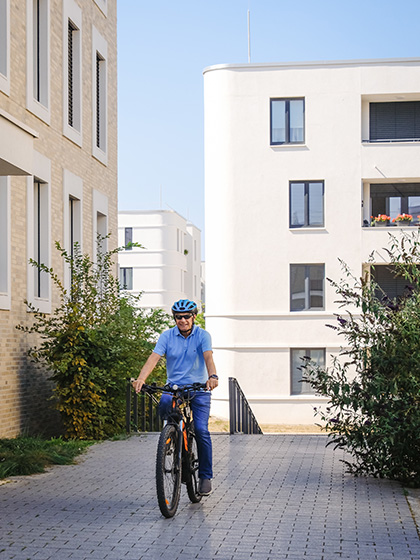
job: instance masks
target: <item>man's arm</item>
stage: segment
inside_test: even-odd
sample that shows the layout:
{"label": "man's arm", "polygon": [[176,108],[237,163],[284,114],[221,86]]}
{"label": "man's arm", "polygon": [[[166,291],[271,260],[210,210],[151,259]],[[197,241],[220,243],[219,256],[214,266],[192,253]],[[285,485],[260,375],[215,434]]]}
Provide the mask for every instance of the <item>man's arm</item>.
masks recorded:
{"label": "man's arm", "polygon": [[207,389],[212,390],[218,386],[218,378],[211,378],[212,375],[217,375],[215,366],[213,358],[213,351],[209,350],[202,353],[205,361],[209,378],[207,382]]}
{"label": "man's arm", "polygon": [[141,370],[137,380],[133,382],[133,386],[137,394],[140,392],[143,385],[147,379],[147,378],[153,370],[159,361],[161,357],[158,353],[153,352],[149,357]]}

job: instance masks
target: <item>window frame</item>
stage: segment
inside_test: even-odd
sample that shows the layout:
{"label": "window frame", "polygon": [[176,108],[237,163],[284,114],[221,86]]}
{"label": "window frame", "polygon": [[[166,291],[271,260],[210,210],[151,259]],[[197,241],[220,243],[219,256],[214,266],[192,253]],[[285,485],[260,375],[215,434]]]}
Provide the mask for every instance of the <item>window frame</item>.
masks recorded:
{"label": "window frame", "polygon": [[104,239],[100,247],[98,247],[97,241],[98,233],[102,236],[107,236],[109,224],[108,223],[108,197],[99,191],[93,189],[92,199],[93,198],[92,204],[93,218],[93,248],[94,262],[98,262],[98,251],[107,252],[108,248],[108,238]]}
{"label": "window frame", "polygon": [[28,257],[27,272],[27,300],[42,313],[51,313],[51,279],[49,275],[43,272],[40,277],[44,294],[40,296],[35,293],[36,284],[35,280],[36,268],[29,261],[29,259],[36,260],[37,254],[36,240],[34,238],[34,233],[36,225],[36,213],[35,182],[39,182],[42,186],[43,206],[43,218],[41,226],[42,230],[43,254],[43,264],[49,267],[51,266],[51,160],[42,155],[34,151],[33,175],[27,177],[27,253]]}
{"label": "window frame", "polygon": [[[82,11],[78,5],[72,0],[64,0],[63,7],[63,134],[77,145],[82,146],[82,115],[83,114],[82,101]],[[69,34],[69,25],[71,24],[73,28],[72,35],[72,65],[70,69],[69,46],[70,39]],[[72,110],[73,122],[69,123],[70,107]],[[72,99],[70,102],[70,86],[72,90],[71,93]]]}
{"label": "window frame", "polygon": [[[131,291],[133,290],[133,267],[120,267],[119,271],[120,271],[119,277],[120,285],[120,286],[122,290]],[[127,271],[131,271],[131,277],[129,278],[130,282],[128,283],[129,285],[123,281],[122,277],[124,276],[124,280],[127,281]]]}
{"label": "window frame", "polygon": [[[305,126],[305,118],[306,108],[305,97],[277,97],[273,98],[270,98],[270,146],[280,146],[303,145],[305,144],[305,139],[306,133]],[[303,139],[298,141],[290,140],[291,133],[290,124],[290,101],[302,101],[303,103],[302,109],[303,131]],[[273,141],[273,103],[277,101],[285,102],[285,111],[284,115],[285,119],[285,142],[277,142]]]}
{"label": "window frame", "polygon": [[[325,311],[325,263],[290,263],[289,268],[289,283],[290,305],[290,312],[295,313],[311,311]],[[301,309],[293,309],[293,302],[292,281],[293,267],[305,267],[304,286],[304,292],[305,307]],[[322,307],[311,307],[310,304],[311,298],[310,273],[310,269],[316,267],[322,267],[323,271],[322,284]]]}
{"label": "window frame", "polygon": [[3,54],[0,53],[3,58],[4,68],[5,72],[3,72],[0,66],[0,91],[7,95],[10,95],[10,0],[0,0],[0,5],[4,11],[5,17],[0,17],[0,38],[2,42],[0,45],[0,50],[4,48]]}
{"label": "window frame", "polygon": [[[48,124],[50,124],[50,57],[50,0],[27,0],[27,76],[26,103],[27,109],[39,118]],[[34,1],[38,1],[42,3],[42,14],[43,18],[42,23],[45,33],[43,43],[39,45],[42,50],[43,64],[41,85],[43,101],[38,100],[34,94],[35,81],[40,78],[36,76],[34,70],[36,53],[34,49],[34,43],[35,39],[34,30],[35,21],[34,12]]]}
{"label": "window frame", "polygon": [[[289,228],[293,229],[312,228],[325,228],[325,180],[293,180],[289,182]],[[309,223],[310,211],[310,191],[309,184],[322,184],[322,224],[316,224],[314,225]],[[292,186],[296,184],[304,184],[304,225],[296,224],[292,224]]]}
{"label": "window frame", "polygon": [[[94,26],[92,26],[92,155],[102,163],[107,166],[108,150],[108,52],[108,46],[106,41]],[[97,71],[99,68],[99,75]]]}
{"label": "window frame", "polygon": [[[311,353],[314,351],[323,351],[323,365],[325,368],[326,360],[326,347],[299,347],[297,348],[290,348],[290,395],[293,396],[316,396],[316,391],[312,389],[309,390],[310,385],[306,382],[302,381],[297,381],[294,383],[295,379],[294,374],[294,369],[293,365],[296,360],[294,360],[294,353],[303,351],[304,355],[309,357],[312,359]],[[304,388],[308,387],[308,390],[304,390],[298,391],[293,389],[297,385]]]}
{"label": "window frame", "polygon": [[0,284],[0,309],[10,310],[11,306],[11,219],[11,198],[10,177],[6,176],[0,176],[0,203],[3,202],[0,206],[0,265],[3,276],[4,285]]}

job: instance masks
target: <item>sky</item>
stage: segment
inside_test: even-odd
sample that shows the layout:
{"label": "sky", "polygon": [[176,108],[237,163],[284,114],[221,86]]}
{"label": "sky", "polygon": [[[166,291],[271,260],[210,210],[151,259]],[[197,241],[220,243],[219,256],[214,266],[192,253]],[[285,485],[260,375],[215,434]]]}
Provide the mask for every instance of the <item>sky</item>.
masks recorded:
{"label": "sky", "polygon": [[119,190],[119,210],[175,210],[205,233],[204,212],[203,69],[220,63],[248,63],[248,33],[247,14],[250,10],[251,63],[420,57],[420,0],[354,0],[345,2],[340,0],[182,0],[177,2],[165,0],[118,0]]}

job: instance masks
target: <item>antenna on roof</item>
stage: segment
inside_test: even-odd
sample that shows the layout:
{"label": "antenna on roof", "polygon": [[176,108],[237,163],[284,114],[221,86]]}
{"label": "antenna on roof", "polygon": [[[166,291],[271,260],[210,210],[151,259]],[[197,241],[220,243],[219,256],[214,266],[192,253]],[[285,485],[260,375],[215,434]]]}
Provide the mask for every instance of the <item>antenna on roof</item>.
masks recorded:
{"label": "antenna on roof", "polygon": [[251,48],[250,29],[250,10],[248,9],[247,13],[248,31],[248,63],[252,62],[251,61]]}

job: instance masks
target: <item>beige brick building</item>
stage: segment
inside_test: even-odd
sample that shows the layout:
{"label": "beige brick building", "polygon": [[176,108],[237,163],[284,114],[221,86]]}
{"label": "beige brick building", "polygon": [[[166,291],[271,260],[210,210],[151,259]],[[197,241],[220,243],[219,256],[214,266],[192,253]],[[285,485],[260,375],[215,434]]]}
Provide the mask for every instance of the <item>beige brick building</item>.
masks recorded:
{"label": "beige brick building", "polygon": [[37,370],[27,356],[27,350],[35,341],[34,336],[16,331],[16,324],[28,324],[31,318],[24,303],[26,298],[42,311],[49,313],[57,303],[57,295],[47,277],[36,273],[28,263],[29,257],[53,267],[67,282],[66,273],[53,243],[58,240],[68,249],[78,240],[83,251],[94,255],[96,234],[111,232],[110,246],[117,243],[117,95],[116,0],[0,0],[0,437],[10,437],[27,430],[50,432],[55,420],[47,401],[52,392],[47,373]]}

